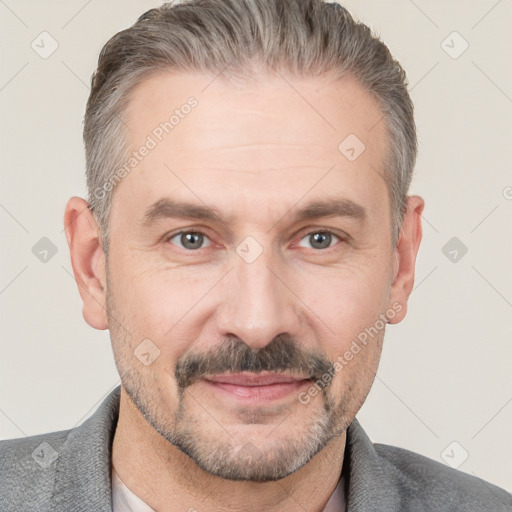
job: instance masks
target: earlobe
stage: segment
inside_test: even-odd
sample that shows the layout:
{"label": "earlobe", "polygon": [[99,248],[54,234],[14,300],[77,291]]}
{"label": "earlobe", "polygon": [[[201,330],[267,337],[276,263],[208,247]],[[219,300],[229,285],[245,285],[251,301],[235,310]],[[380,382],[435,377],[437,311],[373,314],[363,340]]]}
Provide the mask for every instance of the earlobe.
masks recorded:
{"label": "earlobe", "polygon": [[65,209],[64,222],[66,237],[68,243],[73,271],[78,288],[83,304],[83,315],[86,322],[94,328],[102,330],[108,328],[106,309],[106,272],[105,255],[101,245],[100,230],[87,202],[83,199],[78,197],[72,197],[68,202]]}
{"label": "earlobe", "polygon": [[407,210],[403,219],[399,238],[395,252],[395,260],[394,277],[390,294],[390,307],[397,304],[401,306],[399,311],[388,323],[392,324],[400,322],[405,317],[407,310],[407,300],[414,286],[415,267],[416,259],[422,237],[421,217],[424,207],[424,200],[418,196],[409,196],[407,203]]}

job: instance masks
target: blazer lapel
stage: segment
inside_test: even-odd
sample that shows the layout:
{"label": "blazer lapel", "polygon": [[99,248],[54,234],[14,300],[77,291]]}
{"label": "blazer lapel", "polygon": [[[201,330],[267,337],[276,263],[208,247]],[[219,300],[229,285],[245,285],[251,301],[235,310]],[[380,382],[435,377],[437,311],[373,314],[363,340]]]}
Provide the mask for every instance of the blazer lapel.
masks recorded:
{"label": "blazer lapel", "polygon": [[344,457],[343,475],[345,475],[347,488],[347,512],[397,512],[401,510],[399,491],[394,483],[390,481],[373,444],[359,423],[355,418],[347,430],[347,439]]}
{"label": "blazer lapel", "polygon": [[71,430],[65,442],[58,451],[58,458],[55,468],[54,491],[51,510],[57,512],[86,512],[90,511],[101,512],[111,512],[112,508],[111,499],[111,458],[112,444],[119,412],[120,386],[118,386],[106,397],[95,413],[80,426]]}

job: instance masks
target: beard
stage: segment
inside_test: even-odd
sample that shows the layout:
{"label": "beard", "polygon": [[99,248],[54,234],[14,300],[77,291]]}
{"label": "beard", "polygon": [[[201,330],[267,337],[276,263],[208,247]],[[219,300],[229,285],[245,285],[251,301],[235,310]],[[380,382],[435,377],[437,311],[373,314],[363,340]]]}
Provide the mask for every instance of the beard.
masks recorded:
{"label": "beard", "polygon": [[[305,465],[333,439],[344,432],[366,397],[354,392],[351,385],[345,386],[337,401],[333,398],[330,384],[324,384],[319,394],[306,405],[295,400],[275,405],[239,406],[235,408],[236,422],[232,421],[233,415],[230,410],[230,424],[223,425],[215,417],[217,410],[196,391],[193,384],[205,376],[231,372],[291,372],[309,377],[312,385],[326,373],[333,373],[333,364],[322,354],[306,351],[289,336],[279,335],[261,349],[253,349],[238,338],[228,337],[212,349],[200,353],[186,352],[175,364],[173,371],[160,366],[158,359],[151,367],[143,366],[133,355],[136,342],[126,327],[127,323],[118,309],[108,286],[106,306],[114,357],[123,387],[131,401],[150,426],[172,445],[188,456],[198,467],[210,474],[228,480],[261,482],[276,481],[292,474]],[[176,393],[164,378],[169,375],[174,377]],[[169,403],[172,394],[177,394],[177,402]]]}

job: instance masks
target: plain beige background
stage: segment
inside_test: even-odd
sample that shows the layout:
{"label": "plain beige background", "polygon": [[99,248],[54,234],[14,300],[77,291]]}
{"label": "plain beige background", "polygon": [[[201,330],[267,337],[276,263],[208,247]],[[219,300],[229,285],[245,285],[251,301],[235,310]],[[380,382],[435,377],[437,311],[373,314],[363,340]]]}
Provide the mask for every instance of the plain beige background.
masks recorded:
{"label": "plain beige background", "polygon": [[[417,265],[417,279],[404,323],[388,328],[378,378],[358,418],[374,441],[400,446],[458,467],[512,491],[512,388],[511,384],[512,328],[512,220],[511,127],[512,115],[511,36],[512,2],[508,0],[449,1],[403,0],[348,0],[343,4],[358,18],[374,28],[407,71],[416,112],[420,149],[412,191],[425,197],[424,238]],[[65,203],[70,195],[86,196],[81,128],[90,80],[100,49],[111,35],[133,23],[141,13],[160,4],[150,0],[70,1],[0,0],[2,62],[0,88],[2,164],[0,198],[0,220],[2,239],[0,286],[1,333],[0,382],[0,439],[72,428],[90,415],[108,392],[119,383],[111,351],[108,331],[97,331],[88,326],[81,316],[81,303],[72,272],[62,221]],[[44,264],[31,251],[43,236],[50,239],[58,252]],[[39,53],[51,50],[54,43],[59,47],[45,59]]]}

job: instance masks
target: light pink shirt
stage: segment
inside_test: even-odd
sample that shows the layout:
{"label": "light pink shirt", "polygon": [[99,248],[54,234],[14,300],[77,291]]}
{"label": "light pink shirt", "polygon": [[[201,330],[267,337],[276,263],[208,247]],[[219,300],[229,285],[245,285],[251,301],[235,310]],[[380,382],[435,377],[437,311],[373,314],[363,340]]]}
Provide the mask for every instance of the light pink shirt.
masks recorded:
{"label": "light pink shirt", "polygon": [[[157,512],[145,503],[128,488],[120,479],[112,465],[112,498],[113,512]],[[342,477],[322,512],[344,512],[345,508],[344,491],[343,493],[344,482]]]}

